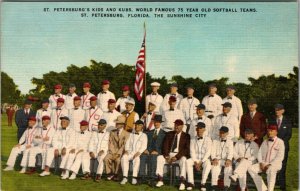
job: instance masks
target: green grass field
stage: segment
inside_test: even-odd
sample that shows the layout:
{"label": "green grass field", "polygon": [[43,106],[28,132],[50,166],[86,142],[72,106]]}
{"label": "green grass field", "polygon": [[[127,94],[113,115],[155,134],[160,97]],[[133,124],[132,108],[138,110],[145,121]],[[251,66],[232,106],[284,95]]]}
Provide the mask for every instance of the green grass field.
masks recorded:
{"label": "green grass field", "polygon": [[[85,181],[78,179],[72,181],[70,180],[60,180],[60,177],[56,175],[53,175],[45,177],[39,177],[38,174],[28,175],[24,174],[20,174],[16,171],[12,172],[5,172],[1,170],[2,177],[1,182],[1,190],[6,191],[16,191],[14,190],[23,191],[42,191],[56,191],[67,190],[65,191],[83,190],[87,191],[92,190],[129,190],[133,191],[135,190],[139,191],[156,190],[179,190],[175,187],[165,186],[159,189],[150,187],[147,185],[142,185],[134,186],[128,183],[127,185],[123,186],[116,182],[109,182],[104,180],[99,183],[96,183],[92,181]],[[294,190],[298,190],[298,162],[299,158],[298,153],[298,129],[293,129],[293,135],[290,141],[291,147],[289,154],[289,158],[287,170],[287,190],[291,191]],[[7,126],[6,116],[4,115],[2,116],[1,135],[1,160],[2,168],[4,168],[11,149],[13,145],[17,144],[16,135],[16,126],[10,127]]]}

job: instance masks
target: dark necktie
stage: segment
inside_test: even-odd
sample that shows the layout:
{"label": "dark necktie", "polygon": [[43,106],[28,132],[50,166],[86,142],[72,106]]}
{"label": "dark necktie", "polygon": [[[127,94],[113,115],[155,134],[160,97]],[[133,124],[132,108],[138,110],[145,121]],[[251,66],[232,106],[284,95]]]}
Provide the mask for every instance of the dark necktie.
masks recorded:
{"label": "dark necktie", "polygon": [[95,109],[95,107],[90,107],[90,109]]}
{"label": "dark necktie", "polygon": [[61,108],[56,108],[56,110],[61,110]]}
{"label": "dark necktie", "polygon": [[60,96],[56,94],[55,97],[59,97]]}
{"label": "dark necktie", "polygon": [[174,111],[174,109],[170,109],[170,111]]}
{"label": "dark necktie", "polygon": [[47,130],[47,128],[43,128],[43,130]]}
{"label": "dark necktie", "polygon": [[198,117],[198,120],[202,120],[202,117]]}
{"label": "dark necktie", "polygon": [[105,133],[103,131],[99,131],[98,133]]}
{"label": "dark necktie", "polygon": [[28,109],[26,109],[25,112],[26,115],[30,114],[28,113]]}
{"label": "dark necktie", "polygon": [[100,93],[105,94],[108,92],[103,91]]}
{"label": "dark necktie", "polygon": [[188,99],[192,99],[192,97],[188,97]]}
{"label": "dark necktie", "polygon": [[84,132],[81,132],[81,134],[84,134]]}
{"label": "dark necktie", "polygon": [[221,142],[226,142],[226,140],[221,140]]}
{"label": "dark necktie", "polygon": [[68,96],[72,97],[72,94],[68,94]]}
{"label": "dark necktie", "polygon": [[227,97],[227,99],[232,99],[232,97]]}
{"label": "dark necktie", "polygon": [[250,145],[251,141],[245,141],[245,144],[249,143]]}
{"label": "dark necktie", "polygon": [[74,108],[74,110],[78,110],[78,108]]}
{"label": "dark necktie", "polygon": [[148,115],[152,115],[152,112],[148,112]]}
{"label": "dark necktie", "polygon": [[158,138],[157,137],[157,130],[155,130],[153,136],[154,139]]}
{"label": "dark necktie", "polygon": [[108,111],[109,113],[113,113],[113,111]]}
{"label": "dark necktie", "polygon": [[135,134],[138,135],[140,134],[136,132]]}
{"label": "dark necktie", "polygon": [[269,138],[268,141],[273,142],[275,140],[273,138]]}
{"label": "dark necktie", "polygon": [[223,113],[222,115],[226,117],[227,117],[227,114]]}
{"label": "dark necktie", "polygon": [[42,110],[43,112],[48,110],[45,109]]}
{"label": "dark necktie", "polygon": [[156,93],[152,93],[152,95],[158,95]]}
{"label": "dark necktie", "polygon": [[177,137],[178,139],[177,135],[178,134],[176,134],[173,141],[173,144],[171,150],[173,153],[174,151],[177,147]]}
{"label": "dark necktie", "polygon": [[202,140],[204,138],[202,137],[198,137],[198,140]]}
{"label": "dark necktie", "polygon": [[214,97],[214,95],[210,95],[207,97]]}
{"label": "dark necktie", "polygon": [[29,126],[28,129],[32,129],[33,128]]}
{"label": "dark necktie", "polygon": [[62,128],[62,130],[66,130],[66,128]]}

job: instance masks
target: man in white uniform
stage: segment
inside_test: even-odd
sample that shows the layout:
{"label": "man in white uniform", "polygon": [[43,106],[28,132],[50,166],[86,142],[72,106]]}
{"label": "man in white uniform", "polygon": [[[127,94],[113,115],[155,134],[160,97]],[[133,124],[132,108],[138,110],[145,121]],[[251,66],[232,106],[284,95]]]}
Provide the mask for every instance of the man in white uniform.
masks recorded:
{"label": "man in white uniform", "polygon": [[197,135],[196,132],[197,124],[200,122],[205,123],[206,127],[205,126],[204,136],[207,136],[211,138],[212,124],[211,120],[207,117],[205,115],[205,106],[204,104],[200,104],[196,106],[196,115],[197,115],[192,121],[189,132],[188,133],[190,134],[191,138],[193,138]]}
{"label": "man in white uniform", "polygon": [[62,85],[58,84],[54,86],[54,94],[49,97],[49,100],[51,109],[56,109],[57,105],[57,102],[58,98],[62,98],[65,99],[65,95],[61,94],[62,89]]}
{"label": "man in white uniform", "polygon": [[170,93],[166,94],[163,100],[161,107],[161,111],[164,111],[170,109],[168,102],[169,102],[169,98],[172,96],[176,98],[175,108],[179,108],[179,104],[180,102],[183,98],[183,96],[182,95],[178,93],[178,84],[176,83],[172,83],[170,87]]}
{"label": "man in white uniform", "polygon": [[49,99],[44,99],[46,100],[42,100],[42,108],[38,109],[36,115],[38,126],[41,127],[42,125],[42,117],[45,116],[51,116],[52,111],[50,107],[49,106]]}
{"label": "man in white uniform", "polygon": [[85,82],[83,85],[83,95],[81,97],[81,103],[82,109],[87,110],[90,108],[90,98],[96,95],[94,95],[94,94],[90,92],[91,85],[89,84],[91,83]]}
{"label": "man in white uniform", "polygon": [[64,97],[66,98],[65,101],[65,105],[66,109],[70,110],[71,109],[74,107],[73,102],[74,98],[78,95],[75,93],[76,89],[75,84],[70,84],[69,87],[69,93]]}
{"label": "man in white uniform", "polygon": [[64,116],[68,116],[68,110],[64,108],[64,104],[65,100],[62,98],[58,98],[57,101],[57,106],[56,108],[52,110],[51,117],[52,126],[53,126],[55,130],[57,130],[59,125],[61,124],[60,118]]}
{"label": "man in white uniform", "polygon": [[102,118],[103,120],[104,118],[107,123],[107,127],[106,131],[110,132],[111,131],[115,129],[116,129],[115,124],[115,120],[118,119],[116,118],[122,114],[120,113],[115,109],[116,103],[117,102],[113,99],[109,99],[108,102],[108,111],[103,113]]}
{"label": "man in white uniform", "polygon": [[156,112],[155,114],[156,104],[158,103],[152,102],[150,101],[148,105],[148,112],[144,113],[144,114],[141,118],[144,122],[145,126],[145,130],[148,131],[150,131],[154,129],[155,128],[154,125],[154,120],[153,122],[154,117],[158,114]]}
{"label": "man in white uniform", "polygon": [[94,96],[90,98],[90,107],[86,112],[85,117],[86,115],[86,120],[88,121],[89,125],[89,131],[97,131],[98,129],[98,122],[101,118],[103,114],[103,112],[97,105],[97,98],[98,97]]}
{"label": "man in white uniform", "polygon": [[132,99],[134,98],[130,97],[129,93],[130,95],[130,89],[128,85],[126,85],[122,87],[122,91],[123,93],[122,97],[118,98],[117,103],[116,101],[116,106],[117,110],[121,113],[126,110],[126,109],[125,105],[127,101],[134,100]]}
{"label": "man in white uniform", "polygon": [[[149,102],[154,102],[156,103],[156,107],[154,111],[157,113],[161,113],[162,111],[161,106],[163,101],[163,97],[158,93],[158,91],[160,87],[160,83],[156,82],[153,82],[151,83],[152,93],[146,96],[146,105],[149,105]],[[148,112],[148,110],[145,111]]]}
{"label": "man in white uniform", "polygon": [[109,99],[113,99],[116,100],[114,93],[113,94],[110,90],[109,92],[110,82],[107,80],[103,80],[102,83],[102,91],[98,93],[97,97],[98,99],[98,104],[97,104],[99,108],[103,111],[108,111],[108,101]]}
{"label": "man in white uniform", "polygon": [[234,95],[236,90],[234,86],[228,86],[226,89],[227,96],[223,99],[223,103],[228,102],[232,104],[232,108],[230,112],[232,114],[230,115],[236,116],[239,122],[240,122],[241,118],[243,114],[243,110],[241,100],[237,97]]}
{"label": "man in white uniform", "polygon": [[77,132],[81,131],[80,130],[80,122],[85,119],[85,110],[82,109],[81,104],[81,97],[75,95],[73,103],[73,108],[69,110],[69,114],[68,115],[70,119],[70,126]]}

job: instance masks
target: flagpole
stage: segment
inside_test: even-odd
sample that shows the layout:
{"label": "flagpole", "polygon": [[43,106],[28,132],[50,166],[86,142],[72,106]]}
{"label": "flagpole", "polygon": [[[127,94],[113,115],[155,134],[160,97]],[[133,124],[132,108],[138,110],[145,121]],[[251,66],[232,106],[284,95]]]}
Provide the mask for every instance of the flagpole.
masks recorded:
{"label": "flagpole", "polygon": [[144,91],[145,93],[144,92],[145,98],[144,98],[145,100],[145,112],[147,111],[146,98],[147,95],[146,92],[147,94],[146,89],[147,91],[146,84],[146,24],[144,20],[144,42],[145,40],[144,49],[145,50],[144,53],[145,57],[144,58],[144,70],[145,68],[144,72],[145,70],[144,75]]}

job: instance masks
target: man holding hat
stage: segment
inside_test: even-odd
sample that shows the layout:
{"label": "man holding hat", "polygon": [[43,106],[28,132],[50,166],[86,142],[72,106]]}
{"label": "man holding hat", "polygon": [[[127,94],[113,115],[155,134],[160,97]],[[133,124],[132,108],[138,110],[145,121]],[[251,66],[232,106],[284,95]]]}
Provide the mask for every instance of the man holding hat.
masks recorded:
{"label": "man holding hat", "polygon": [[24,173],[26,172],[27,162],[29,155],[30,147],[31,149],[34,145],[34,143],[33,141],[35,133],[37,129],[36,126],[37,126],[36,122],[36,118],[33,116],[32,116],[28,118],[28,123],[27,127],[24,132],[20,139],[19,138],[18,144],[13,147],[11,151],[8,159],[6,165],[7,163],[7,167],[3,170],[6,171],[10,171],[14,169],[14,167],[17,156],[23,152],[23,157],[21,163],[22,169],[20,172],[20,173]]}
{"label": "man holding hat", "polygon": [[61,93],[62,89],[62,85],[60,84],[56,84],[54,87],[54,94],[49,97],[49,100],[51,109],[56,109],[57,105],[57,102],[58,98],[63,98],[65,101],[65,95],[64,95]]}
{"label": "man holding hat", "polygon": [[245,130],[248,129],[252,129],[253,133],[254,131],[254,136],[253,138],[256,143],[260,146],[263,141],[263,138],[266,134],[266,119],[264,115],[260,112],[257,111],[257,106],[258,108],[257,101],[254,99],[250,99],[248,102],[248,106],[249,112],[244,114],[243,115],[241,119],[240,126],[240,136],[243,138],[245,138]]}
{"label": "man holding hat", "polygon": [[130,134],[130,138],[126,141],[125,150],[125,151],[121,159],[121,163],[123,174],[123,179],[120,184],[124,185],[125,184],[126,184],[128,180],[129,162],[131,160],[132,160],[133,166],[133,174],[132,183],[133,185],[137,184],[137,176],[139,171],[140,165],[140,155],[146,150],[147,146],[147,135],[141,131],[144,129],[144,124],[142,120],[139,120],[135,122],[135,132]]}
{"label": "man holding hat", "polygon": [[237,89],[233,86],[228,86],[226,89],[227,96],[223,99],[223,103],[228,102],[232,104],[232,108],[230,112],[232,114],[230,115],[236,116],[239,122],[240,122],[241,118],[243,114],[243,110],[241,100],[237,97],[234,95],[236,90]]}
{"label": "man holding hat", "polygon": [[70,126],[77,132],[81,131],[80,130],[80,122],[85,119],[85,110],[82,109],[81,104],[81,97],[77,96],[75,96],[73,100],[73,106],[70,110],[69,108],[69,113],[68,115],[70,119]]}
{"label": "man holding hat", "polygon": [[49,99],[44,99],[46,100],[42,100],[42,108],[38,109],[36,113],[36,116],[39,128],[40,127],[42,127],[42,117],[45,116],[51,116],[52,111],[50,107],[49,106]]}
{"label": "man holding hat", "polygon": [[180,102],[183,98],[183,96],[182,95],[178,93],[178,84],[176,83],[172,83],[170,86],[170,93],[166,94],[163,100],[161,107],[162,112],[164,112],[164,111],[169,109],[169,106],[168,101],[169,103],[169,98],[172,96],[176,98],[175,107],[173,108],[179,108],[179,104]]}
{"label": "man holding hat", "polygon": [[238,139],[240,135],[239,123],[237,118],[230,113],[232,106],[232,104],[228,102],[226,102],[222,104],[223,108],[223,113],[217,116],[214,123],[213,134],[212,132],[213,139],[218,139],[218,136],[219,128],[223,126],[226,126],[229,130],[227,138],[233,140],[231,141],[236,142]]}
{"label": "man holding hat", "polygon": [[107,125],[106,131],[110,132],[111,131],[115,129],[116,129],[115,124],[115,120],[116,122],[117,117],[121,115],[115,108],[116,108],[116,101],[113,99],[109,99],[108,102],[108,111],[104,112],[102,116],[102,118],[106,121]]}
{"label": "man holding hat", "polygon": [[[249,173],[255,182],[256,188],[259,191],[263,191],[267,190],[269,191],[273,191],[275,186],[277,172],[281,170],[282,166],[282,162],[284,158],[285,148],[283,140],[278,137],[277,138],[278,131],[278,127],[276,124],[272,124],[268,126],[267,131],[268,139],[264,140],[259,150],[258,155],[258,163],[253,165],[249,170]],[[267,182],[268,180],[267,187],[261,177],[258,173],[262,173],[260,172],[265,172],[267,175]]]}
{"label": "man holding hat", "polygon": [[15,118],[15,122],[17,126],[18,130],[17,131],[17,137],[18,141],[19,141],[21,137],[24,133],[26,129],[28,126],[28,118],[32,117],[33,115],[34,117],[36,116],[36,112],[32,109],[31,108],[32,104],[30,100],[25,100],[23,108],[20,109],[16,111]]}
{"label": "man holding hat", "polygon": [[259,150],[259,147],[257,143],[253,141],[254,133],[252,129],[245,129],[245,138],[240,140],[235,144],[234,149],[234,158],[236,161],[235,169],[232,176],[229,177],[235,182],[237,181],[237,177],[239,179],[239,183],[241,190],[241,191],[245,191],[246,190],[247,182],[247,174],[248,170],[252,167],[252,165],[256,163],[258,150]]}
{"label": "man holding hat", "polygon": [[148,112],[144,113],[145,114],[141,117],[145,124],[145,130],[148,131],[149,131],[154,129],[154,123],[153,119],[155,116],[156,115],[155,111],[157,103],[155,102],[150,101],[148,105]]}
{"label": "man holding hat", "polygon": [[69,110],[65,109],[64,104],[65,100],[62,98],[58,98],[57,100],[57,104],[56,108],[52,110],[51,117],[52,126],[53,126],[55,130],[57,130],[59,125],[61,124],[60,118],[64,116],[68,116],[68,111]]}
{"label": "man holding hat", "polygon": [[129,132],[133,132],[132,131],[134,128],[134,124],[138,119],[139,121],[139,116],[137,112],[134,111],[135,101],[133,100],[128,100],[130,101],[126,101],[125,105],[126,109],[122,114],[126,119],[126,125],[125,130]]}
{"label": "man holding hat", "polygon": [[[151,85],[152,90],[151,94],[147,95],[146,98],[146,104],[148,107],[149,103],[150,102],[154,102],[156,103],[156,107],[154,111],[157,113],[161,113],[161,105],[163,101],[163,97],[158,93],[158,91],[160,87],[160,83],[156,82],[152,82]],[[146,112],[148,112],[148,108],[147,107]]]}
{"label": "man holding hat", "polygon": [[107,80],[103,80],[102,83],[102,91],[98,93],[97,97],[98,99],[98,107],[103,111],[108,111],[108,101],[109,99],[113,99],[116,100],[114,93],[113,94],[110,90],[109,92],[110,82]]}
{"label": "man holding hat", "polygon": [[104,165],[104,158],[106,157],[108,150],[109,140],[110,132],[107,131],[106,128],[107,123],[105,119],[101,119],[98,123],[98,131],[93,133],[89,145],[89,153],[91,158],[93,159],[97,159],[98,162],[98,166],[96,174],[97,174],[96,178],[95,179],[96,182],[99,182],[103,173]]}
{"label": "man holding hat", "polygon": [[126,85],[122,87],[122,91],[123,93],[122,97],[118,98],[117,103],[116,101],[116,106],[117,110],[121,112],[121,113],[126,110],[126,109],[125,105],[127,101],[134,100],[132,99],[134,98],[130,97],[129,93],[130,95],[130,89],[128,85]]}
{"label": "man holding hat", "polygon": [[229,132],[229,128],[225,126],[222,126],[219,130],[219,139],[217,139],[213,140],[211,154],[211,160],[212,164],[211,173],[212,178],[211,183],[213,190],[215,190],[217,186],[218,183],[218,179],[222,169],[223,166],[224,168],[224,189],[225,191],[229,190],[230,184],[231,182],[230,177],[232,174],[232,163],[234,148],[233,143],[231,139],[227,138]]}
{"label": "man holding hat", "polygon": [[273,116],[270,120],[270,124],[277,124],[278,128],[278,134],[277,136],[284,141],[285,150],[284,159],[282,163],[282,169],[280,170],[278,180],[279,178],[279,183],[281,190],[286,190],[286,169],[288,157],[289,149],[289,141],[292,135],[292,124],[289,118],[285,115],[284,116],[285,111],[284,106],[281,104],[276,104],[275,107],[275,116]]}
{"label": "man holding hat", "polygon": [[130,135],[130,133],[125,130],[126,124],[126,119],[123,115],[119,115],[116,121],[116,129],[111,131],[109,139],[108,153],[104,159],[106,173],[110,176],[106,179],[111,180],[118,180],[118,175],[120,166],[121,158],[121,157],[124,153],[125,149],[125,145]]}
{"label": "man holding hat", "polygon": [[81,165],[84,176],[83,179],[86,179],[90,177],[90,161],[89,148],[89,144],[92,134],[88,129],[88,122],[84,120],[83,119],[80,123],[80,132],[76,132],[76,137],[75,146],[74,148],[70,150],[70,153],[68,157],[67,168],[68,170],[73,172],[71,176],[70,175],[69,180],[75,180]]}
{"label": "man holding hat", "polygon": [[203,98],[202,103],[203,104],[206,106],[205,115],[208,117],[214,122],[214,118],[218,115],[222,113],[222,99],[217,93],[217,89],[216,84],[212,83],[211,83],[208,90],[209,94]]}
{"label": "man holding hat", "polygon": [[74,107],[73,103],[74,99],[77,95],[75,91],[76,91],[76,87],[75,84],[70,84],[69,87],[69,92],[65,97],[65,106],[67,110],[69,110],[73,108]]}
{"label": "man holding hat", "polygon": [[183,113],[186,121],[187,127],[188,132],[190,128],[190,125],[192,121],[196,116],[196,106],[200,104],[200,101],[196,98],[194,96],[194,87],[191,85],[189,85],[186,87],[187,91],[187,97],[181,100],[179,106],[180,109]]}
{"label": "man holding hat", "polygon": [[176,108],[176,104],[177,98],[173,96],[172,96],[170,97],[169,98],[169,109],[164,111],[163,114],[163,121],[164,121],[162,125],[165,132],[173,131],[174,129],[174,122],[177,118],[178,119],[182,120],[184,124],[183,129],[184,132],[186,132],[186,128],[185,124],[186,122],[182,111]]}
{"label": "man holding hat", "polygon": [[[160,115],[155,115],[153,119],[152,118],[154,125],[154,129],[146,133],[148,141],[147,148],[144,152],[140,157],[141,163],[140,167],[140,171],[139,173],[142,179],[147,175],[154,179],[155,175],[155,174],[157,162],[157,157],[162,154],[162,145],[165,135],[165,131],[161,130],[162,116]],[[146,165],[147,167],[147,173],[145,172],[146,170]]]}
{"label": "man holding hat", "polygon": [[201,181],[201,191],[205,191],[206,189],[205,185],[210,171],[211,169],[211,163],[209,158],[211,154],[211,151],[212,141],[209,137],[204,135],[205,130],[206,132],[206,127],[205,123],[201,122],[197,122],[196,128],[197,136],[191,139],[190,150],[190,154],[191,158],[186,161],[187,178],[188,180],[187,190],[192,190],[194,186],[194,171],[193,166],[198,172],[202,168],[203,168]]}
{"label": "man holding hat", "polygon": [[168,132],[165,137],[163,143],[162,151],[162,155],[157,156],[157,165],[156,174],[158,178],[158,183],[157,181],[156,187],[160,187],[164,185],[163,180],[163,173],[164,165],[168,163],[170,164],[175,163],[179,163],[180,169],[180,185],[179,190],[184,190],[185,188],[185,184],[186,172],[185,167],[186,167],[185,163],[190,154],[190,136],[184,132],[182,130],[184,126],[184,122],[182,120],[178,119],[174,121],[174,131]]}
{"label": "man holding hat", "polygon": [[95,96],[94,94],[90,92],[91,85],[89,84],[91,83],[85,82],[83,85],[83,95],[81,97],[81,103],[82,109],[87,110],[89,109],[91,105],[90,104],[90,98]]}
{"label": "man holding hat", "polygon": [[192,120],[190,128],[188,132],[192,139],[193,138],[197,135],[196,127],[197,128],[197,123],[201,122],[205,124],[205,127],[204,136],[207,136],[211,138],[212,124],[211,120],[207,117],[205,115],[205,108],[206,108],[204,104],[198,104],[196,107],[196,114],[197,116]]}
{"label": "man holding hat", "polygon": [[89,124],[89,131],[97,131],[98,129],[98,121],[102,118],[103,114],[103,112],[97,105],[97,98],[96,96],[92,96],[91,98],[90,96],[90,108],[87,110],[86,111],[85,117]]}

